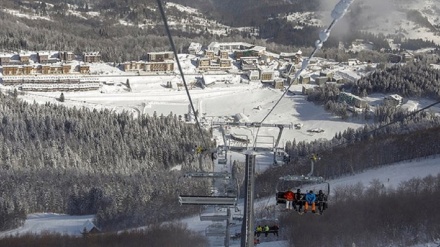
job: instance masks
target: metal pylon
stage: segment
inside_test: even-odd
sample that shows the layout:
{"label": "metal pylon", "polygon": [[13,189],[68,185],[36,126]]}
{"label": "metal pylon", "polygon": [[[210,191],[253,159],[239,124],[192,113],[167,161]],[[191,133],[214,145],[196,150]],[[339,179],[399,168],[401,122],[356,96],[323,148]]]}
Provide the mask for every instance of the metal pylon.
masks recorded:
{"label": "metal pylon", "polygon": [[254,201],[254,187],[255,175],[254,177],[255,171],[255,156],[252,151],[247,151],[246,156],[245,181],[245,192],[246,194],[244,200],[244,215],[241,232],[241,247],[249,247],[254,246],[254,207],[253,209]]}

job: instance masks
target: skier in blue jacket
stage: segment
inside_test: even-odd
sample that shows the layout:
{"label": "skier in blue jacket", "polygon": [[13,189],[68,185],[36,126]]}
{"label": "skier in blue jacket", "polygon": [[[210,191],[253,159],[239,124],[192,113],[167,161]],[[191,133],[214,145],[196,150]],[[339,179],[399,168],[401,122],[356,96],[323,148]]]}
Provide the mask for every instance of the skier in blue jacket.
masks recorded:
{"label": "skier in blue jacket", "polygon": [[316,212],[316,208],[315,204],[316,200],[316,196],[311,189],[305,196],[305,201],[306,199],[304,213],[306,213],[310,204],[312,207],[312,213],[314,213]]}

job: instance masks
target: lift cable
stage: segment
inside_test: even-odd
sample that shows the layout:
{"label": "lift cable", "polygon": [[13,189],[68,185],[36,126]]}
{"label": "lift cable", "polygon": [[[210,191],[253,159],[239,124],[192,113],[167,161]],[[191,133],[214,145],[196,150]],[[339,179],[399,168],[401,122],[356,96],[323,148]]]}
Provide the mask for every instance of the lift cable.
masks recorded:
{"label": "lift cable", "polygon": [[183,71],[180,63],[175,45],[170,31],[165,12],[163,8],[161,0],[157,0],[158,5],[161,16],[163,20],[167,35],[176,60],[177,65],[185,88],[186,93],[188,97],[191,107],[192,111],[194,115],[197,127],[202,138],[203,146],[204,148],[208,148],[208,143],[207,143],[203,134],[202,128],[198,119],[194,105],[187,85]]}
{"label": "lift cable", "polygon": [[[398,119],[392,121],[388,123],[373,129],[363,134],[362,136],[367,136],[376,132],[389,126],[405,120],[405,119],[415,115],[432,107],[438,104],[440,104],[440,101],[438,101],[431,104],[416,111],[411,112],[405,115]],[[341,143],[331,147],[332,149],[347,144],[347,142],[343,142]],[[315,155],[318,155],[320,153],[315,153]]]}
{"label": "lift cable", "polygon": [[[438,104],[440,104],[440,100],[438,101],[433,103],[416,111],[414,111],[405,115],[400,118],[383,125],[373,129],[363,134],[362,136],[367,136],[396,123],[401,122],[408,118],[428,109]],[[330,149],[333,149],[347,144],[349,142],[346,140],[336,145],[331,147]],[[317,158],[319,157],[319,153],[322,153],[327,150],[325,149],[313,154],[313,157]],[[331,195],[330,194],[330,185],[327,181],[328,189],[327,196]],[[313,172],[313,168],[312,166],[312,170]]]}
{"label": "lift cable", "polygon": [[[333,19],[328,28],[323,30],[319,34],[319,39],[315,43],[315,47],[314,49],[308,58],[303,60],[301,67],[295,74],[294,77],[289,85],[285,90],[281,96],[274,105],[260,122],[260,126],[269,116],[274,110],[287,93],[290,88],[294,82],[307,67],[310,61],[314,56],[318,50],[322,48],[324,42],[326,42],[335,23],[343,17],[347,11],[349,7],[354,0],[340,0],[332,11],[331,16]],[[258,127],[257,130],[256,135],[254,138],[254,143],[253,148],[256,149],[256,139],[259,133],[260,127]],[[290,74],[292,69],[294,66],[292,65],[287,73]]]}
{"label": "lift cable", "polygon": [[[307,59],[303,60],[302,64],[301,69],[296,72],[292,81],[275,104],[261,121],[260,124],[264,122],[277,106],[293,84],[293,83],[299,76],[307,67],[309,62],[313,57],[320,48],[321,50],[323,43],[328,39],[331,30],[337,21],[342,18],[348,9],[349,5],[355,0],[341,0],[335,7],[331,15],[333,20],[327,29],[321,31],[319,35],[320,39],[315,42],[315,48]],[[365,135],[371,134],[379,130],[396,123],[416,114],[432,107],[440,103],[440,101],[436,102],[416,111],[410,113],[405,116],[401,119],[396,120],[365,133]],[[260,127],[258,127],[255,138],[256,139],[259,133]],[[342,143],[334,147],[337,147],[346,143]],[[289,71],[288,75],[293,67],[293,66],[292,66]],[[254,140],[254,149],[256,143]]]}
{"label": "lift cable", "polygon": [[[340,0],[332,11],[331,15],[333,19],[328,28],[323,30],[319,34],[320,39],[315,42],[315,48],[307,59],[303,60],[302,64],[301,69],[296,72],[292,81],[284,92],[271,109],[261,121],[257,129],[257,133],[254,138],[256,139],[262,123],[267,119],[277,106],[293,84],[293,83],[299,76],[307,67],[310,61],[314,56],[318,50],[322,48],[323,43],[327,40],[330,34],[331,29],[334,27],[335,23],[343,17],[354,0]],[[185,80],[184,74],[179,61],[174,43],[172,37],[168,24],[164,10],[162,6],[161,0],[157,0],[158,5],[172,49],[176,58],[177,63],[185,88],[188,97],[190,102],[191,107],[195,116],[196,122],[201,135],[205,146],[207,146],[203,134],[198,118],[195,113],[195,109]],[[365,135],[368,135],[386,127],[396,123],[402,121],[408,117],[415,115],[440,103],[440,101],[436,102],[418,110],[410,113],[405,116],[401,119],[396,120],[365,133]],[[346,144],[342,143],[335,146],[337,147]],[[294,67],[292,66],[289,71],[289,75],[291,69]],[[256,144],[254,140],[254,149]]]}

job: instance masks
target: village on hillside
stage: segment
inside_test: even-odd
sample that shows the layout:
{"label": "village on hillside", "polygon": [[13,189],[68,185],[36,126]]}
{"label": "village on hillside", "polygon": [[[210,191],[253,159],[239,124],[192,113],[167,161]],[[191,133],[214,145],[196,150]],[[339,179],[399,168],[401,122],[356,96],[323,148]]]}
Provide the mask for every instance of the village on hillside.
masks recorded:
{"label": "village on hillside", "polygon": [[[356,59],[349,59],[342,63],[318,57],[312,58],[307,69],[298,78],[294,78],[295,72],[301,68],[301,64],[304,58],[301,50],[290,53],[283,52],[278,54],[269,51],[264,47],[242,42],[213,42],[206,47],[198,43],[191,43],[187,49],[188,53],[179,55],[179,61],[187,61],[182,67],[186,75],[196,75],[196,79],[189,81],[190,87],[213,87],[217,84],[251,83],[260,82],[266,86],[285,91],[291,85],[301,85],[303,94],[307,94],[315,87],[330,83],[340,85],[346,82],[354,82],[375,69],[377,64],[369,62],[361,62]],[[173,52],[169,51],[159,52],[147,52],[145,60],[135,61],[127,61],[119,64],[102,60],[100,51],[75,54],[70,51],[40,51],[36,52],[23,51],[16,53],[0,53],[0,84],[21,91],[57,92],[70,91],[84,91],[99,90],[104,85],[113,85],[113,81],[105,81],[104,76],[151,76],[178,75],[178,70],[177,62]],[[344,92],[340,99],[353,107],[364,108],[368,102],[357,96]],[[178,76],[166,82],[166,87],[180,89],[183,85],[183,81]],[[413,54],[406,52],[398,60],[404,62],[413,59]],[[403,101],[400,96],[396,95],[388,98],[393,104],[397,105]],[[362,46],[364,40],[358,40],[352,45],[357,47]],[[221,79],[209,75],[225,75]]]}

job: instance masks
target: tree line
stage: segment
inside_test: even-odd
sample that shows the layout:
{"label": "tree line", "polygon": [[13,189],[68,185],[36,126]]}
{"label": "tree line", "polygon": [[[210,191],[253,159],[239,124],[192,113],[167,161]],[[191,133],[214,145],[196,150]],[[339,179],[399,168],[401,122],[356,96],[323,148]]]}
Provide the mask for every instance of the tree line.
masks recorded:
{"label": "tree line", "polygon": [[357,81],[353,87],[352,92],[357,95],[364,96],[374,93],[394,93],[399,94],[404,97],[422,97],[436,100],[440,99],[440,70],[432,68],[426,63],[421,60],[425,59],[421,56],[420,61],[411,62],[403,66],[398,65],[392,66],[387,66],[383,69],[380,69],[373,72]]}
{"label": "tree line", "polygon": [[350,111],[350,106],[345,102],[339,100],[339,96],[341,92],[349,92],[361,97],[366,97],[371,94],[377,93],[390,94],[398,94],[406,98],[426,98],[436,100],[440,100],[440,71],[431,67],[429,63],[436,62],[437,56],[422,56],[416,57],[416,61],[410,62],[404,65],[383,64],[379,64],[377,69],[370,72],[365,76],[353,83],[346,83],[341,85],[331,84],[313,88],[315,89],[307,95],[307,100],[324,105],[325,109],[344,119],[348,119],[350,116],[361,117],[367,120],[373,119],[377,122],[390,122],[395,119],[410,113],[407,109],[384,104],[375,106],[373,112],[368,104],[361,112],[355,111]]}

